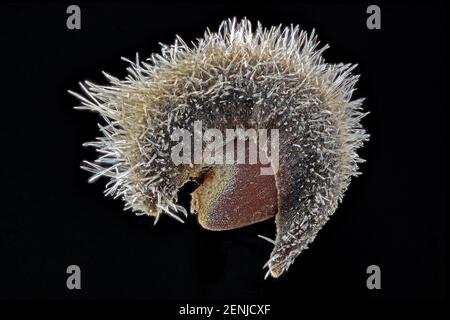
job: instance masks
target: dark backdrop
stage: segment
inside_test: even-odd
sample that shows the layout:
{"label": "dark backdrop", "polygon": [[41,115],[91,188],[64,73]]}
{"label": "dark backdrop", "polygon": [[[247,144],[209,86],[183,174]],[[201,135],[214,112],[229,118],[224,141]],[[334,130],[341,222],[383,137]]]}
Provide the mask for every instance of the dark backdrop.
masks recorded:
{"label": "dark backdrop", "polygon": [[[193,300],[256,299],[260,301],[295,301],[294,307],[301,307],[305,301],[324,301],[352,299],[400,300],[416,298],[442,298],[445,293],[446,138],[446,54],[445,7],[441,5],[382,4],[382,29],[373,31],[366,28],[366,5],[286,4],[199,4],[80,5],[82,12],[82,30],[73,32],[66,28],[66,5],[2,5],[0,11],[1,71],[0,130],[1,134],[0,253],[0,299],[151,299],[185,301]],[[281,279],[264,281],[262,268],[273,248],[256,235],[275,235],[275,223],[269,221],[234,231],[214,232],[203,230],[191,216],[184,225],[164,216],[155,228],[152,219],[123,212],[121,201],[102,197],[105,180],[88,185],[88,173],[78,169],[82,159],[95,159],[95,150],[82,148],[81,144],[97,136],[97,114],[72,110],[77,103],[65,90],[79,91],[77,83],[86,79],[105,84],[101,69],[123,79],[127,65],[120,57],[133,58],[138,51],[142,59],[159,50],[159,42],[170,44],[177,33],[188,42],[202,36],[206,26],[215,31],[222,20],[231,16],[246,17],[265,25],[296,24],[309,31],[315,28],[322,42],[332,46],[325,54],[326,61],[359,63],[357,70],[362,76],[355,96],[367,98],[365,107],[371,114],[363,121],[372,138],[360,153],[368,162],[361,166],[362,176],[353,180],[343,203],[309,249],[302,254]],[[66,266],[78,264],[82,270],[82,291],[66,290]],[[366,287],[366,267],[372,264],[380,265],[382,290],[369,291]]]}

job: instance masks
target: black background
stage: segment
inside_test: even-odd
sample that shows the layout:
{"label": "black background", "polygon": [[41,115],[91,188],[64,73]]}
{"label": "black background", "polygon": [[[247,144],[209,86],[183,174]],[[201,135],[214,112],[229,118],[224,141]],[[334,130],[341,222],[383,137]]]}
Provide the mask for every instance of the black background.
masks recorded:
{"label": "black background", "polygon": [[[107,4],[81,4],[82,30],[72,32],[66,28],[66,4],[30,5],[1,5],[0,11],[1,70],[0,129],[1,134],[0,253],[0,299],[140,299],[184,301],[201,300],[213,301],[251,299],[268,302],[296,300],[295,308],[307,301],[438,299],[445,297],[446,286],[445,249],[446,227],[446,97],[446,7],[438,4],[414,5],[403,3],[382,5],[382,30],[366,29],[366,4],[307,4],[165,4],[131,5]],[[359,63],[357,70],[362,76],[355,97],[366,97],[365,108],[372,113],[363,121],[372,138],[360,153],[368,162],[362,165],[363,176],[354,179],[341,206],[307,251],[303,252],[286,274],[279,279],[263,280],[264,272],[261,268],[268,258],[272,247],[256,235],[275,236],[275,223],[269,221],[234,231],[214,232],[203,230],[191,216],[184,225],[164,216],[155,228],[152,218],[138,217],[123,211],[121,201],[102,197],[105,180],[88,185],[88,174],[78,168],[82,160],[96,158],[95,150],[82,148],[81,144],[97,136],[97,114],[72,110],[78,102],[67,93],[68,89],[79,91],[77,83],[86,79],[105,84],[101,69],[123,79],[127,65],[120,56],[133,59],[137,51],[142,59],[159,50],[159,42],[171,44],[176,33],[188,42],[202,36],[206,26],[215,31],[222,20],[231,16],[247,17],[264,25],[298,24],[309,32],[315,27],[321,42],[332,46],[325,54],[326,61]],[[82,268],[82,291],[66,289],[66,267],[73,263]],[[366,288],[366,267],[372,264],[381,266],[382,289],[371,291]]]}

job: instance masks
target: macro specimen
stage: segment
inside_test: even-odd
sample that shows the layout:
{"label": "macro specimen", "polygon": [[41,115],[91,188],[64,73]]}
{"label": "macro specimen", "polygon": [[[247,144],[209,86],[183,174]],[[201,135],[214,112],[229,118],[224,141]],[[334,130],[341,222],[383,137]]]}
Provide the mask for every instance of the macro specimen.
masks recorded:
{"label": "macro specimen", "polygon": [[[78,108],[94,111],[101,115],[103,122],[100,126],[101,137],[84,145],[95,147],[101,156],[93,162],[85,161],[82,167],[92,173],[91,182],[100,177],[109,177],[104,194],[123,199],[126,209],[155,218],[155,224],[163,214],[182,221],[181,215],[195,214],[203,228],[214,230],[226,230],[240,227],[275,217],[276,227],[276,240],[265,238],[275,245],[266,265],[268,269],[267,275],[279,277],[314,238],[336,209],[353,176],[358,175],[358,164],[363,161],[356,152],[369,137],[359,122],[365,115],[361,107],[363,99],[351,100],[358,75],[351,74],[356,65],[326,63],[321,55],[328,46],[320,46],[314,31],[309,35],[297,26],[264,28],[260,23],[253,30],[250,21],[232,19],[223,22],[217,32],[206,31],[203,37],[189,46],[178,36],[172,46],[162,45],[161,53],[152,55],[146,61],[130,61],[129,74],[123,81],[105,73],[110,85],[98,85],[87,81],[81,85],[84,95],[72,92],[82,103]],[[271,174],[261,174],[262,163],[213,163],[206,160],[181,163],[174,161],[173,152],[179,144],[179,131],[190,132],[195,139],[197,123],[204,128],[213,128],[216,135],[233,128],[273,130],[277,135],[277,169]],[[188,211],[177,203],[177,192],[187,181],[194,181],[199,185],[192,193],[192,203]],[[232,142],[228,138],[221,144],[215,144],[215,152]],[[267,148],[260,155],[267,160],[274,159]],[[200,142],[203,151],[209,145],[204,136]],[[192,150],[185,144],[182,151]],[[266,162],[273,168],[273,162]],[[270,147],[276,144],[271,140]]]}

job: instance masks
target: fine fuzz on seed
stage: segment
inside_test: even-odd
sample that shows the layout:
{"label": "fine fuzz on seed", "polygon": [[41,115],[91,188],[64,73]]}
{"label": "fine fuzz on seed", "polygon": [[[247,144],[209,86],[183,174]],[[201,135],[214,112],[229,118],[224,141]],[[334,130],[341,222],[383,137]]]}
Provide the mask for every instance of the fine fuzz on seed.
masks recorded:
{"label": "fine fuzz on seed", "polygon": [[269,269],[267,275],[277,277],[286,271],[300,253],[306,248],[336,209],[353,176],[358,176],[358,164],[363,161],[356,152],[368,138],[360,123],[365,114],[361,109],[362,99],[350,100],[359,76],[351,74],[356,65],[326,63],[321,55],[328,46],[320,46],[314,31],[309,35],[297,26],[264,28],[259,23],[254,31],[246,18],[240,21],[233,19],[222,22],[217,32],[206,31],[203,37],[189,47],[179,36],[171,46],[162,45],[161,52],[144,61],[129,61],[128,75],[124,81],[104,73],[110,84],[106,86],[86,82],[80,85],[84,94],[71,93],[82,102],[78,108],[99,112],[104,122],[99,127],[102,136],[84,145],[95,147],[101,156],[93,162],[85,161],[82,168],[92,173],[90,183],[101,177],[109,177],[104,194],[123,199],[126,209],[155,217],[155,223],[163,213],[183,222],[178,213],[188,216],[188,212],[177,204],[177,190],[190,178],[199,174],[199,168],[173,164],[170,155],[171,147],[175,144],[170,137],[174,129],[185,128],[191,132],[194,121],[201,120],[206,128],[275,128],[280,130],[279,170],[275,177],[278,194],[278,212],[276,216],[277,235],[275,241],[262,237],[275,245],[267,265]]}

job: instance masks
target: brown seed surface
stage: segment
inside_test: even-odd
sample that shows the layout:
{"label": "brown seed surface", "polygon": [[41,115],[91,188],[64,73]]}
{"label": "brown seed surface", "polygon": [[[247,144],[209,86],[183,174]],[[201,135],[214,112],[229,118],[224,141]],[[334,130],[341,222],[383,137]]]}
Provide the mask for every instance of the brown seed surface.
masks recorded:
{"label": "brown seed surface", "polygon": [[277,194],[274,176],[270,175],[260,175],[260,165],[256,164],[254,165],[227,165],[226,168],[220,167],[210,169],[206,174],[204,181],[193,193],[193,209],[198,212],[198,220],[202,227],[211,230],[227,230],[241,227],[265,220],[274,216],[277,212]]}

